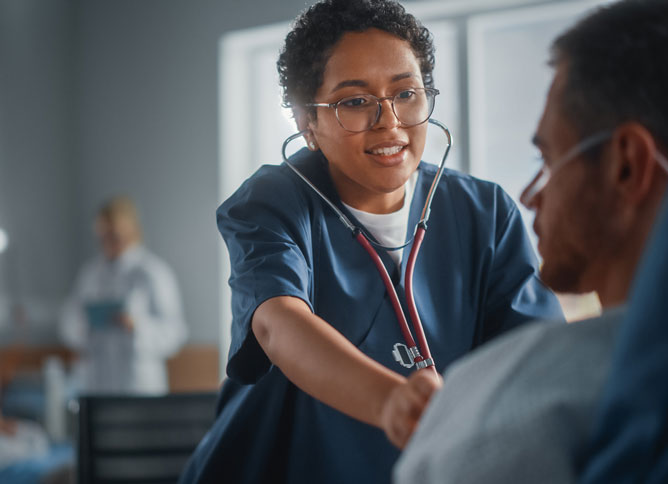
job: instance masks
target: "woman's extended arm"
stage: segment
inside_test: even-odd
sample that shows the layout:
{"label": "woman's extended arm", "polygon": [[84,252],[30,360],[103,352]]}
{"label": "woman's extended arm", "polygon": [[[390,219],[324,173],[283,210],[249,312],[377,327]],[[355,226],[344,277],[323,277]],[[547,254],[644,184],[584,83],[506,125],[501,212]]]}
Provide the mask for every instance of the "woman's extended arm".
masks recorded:
{"label": "woman's extended arm", "polygon": [[283,296],[270,299],[261,304],[254,313],[252,321],[252,330],[258,342],[272,362],[281,369],[288,379],[309,395],[356,419],[383,429],[390,440],[399,447],[403,447],[412,433],[419,418],[431,395],[440,385],[439,379],[431,372],[417,372],[408,379],[392,371],[365,355],[333,327],[311,312],[307,304],[299,298]]}

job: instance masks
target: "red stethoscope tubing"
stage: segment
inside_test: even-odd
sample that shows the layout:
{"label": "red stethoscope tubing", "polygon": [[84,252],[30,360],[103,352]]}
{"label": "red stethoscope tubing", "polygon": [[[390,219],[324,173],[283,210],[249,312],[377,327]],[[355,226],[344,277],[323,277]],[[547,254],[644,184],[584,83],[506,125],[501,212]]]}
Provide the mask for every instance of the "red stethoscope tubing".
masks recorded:
{"label": "red stethoscope tubing", "polygon": [[415,302],[413,288],[413,275],[416,261],[426,230],[421,224],[417,229],[406,267],[405,280],[405,292],[409,313],[423,359],[429,362],[426,367],[436,368],[434,363]]}
{"label": "red stethoscope tubing", "polygon": [[371,245],[366,237],[359,230],[355,236],[355,238],[369,254],[377,269],[385,286],[387,292],[389,296],[403,336],[406,342],[409,347],[415,347],[416,345],[411,332],[408,326],[407,320],[401,307],[399,299],[394,286],[388,273],[379,255]]}
{"label": "red stethoscope tubing", "polygon": [[[415,363],[426,361],[424,368],[432,368],[436,371],[435,367],[417,309],[414,298],[412,286],[412,281],[415,264],[425,232],[425,228],[421,226],[417,229],[407,262],[405,274],[405,294],[413,328],[418,339],[420,352],[415,358]],[[362,232],[358,230],[355,235],[356,239],[369,254],[377,269],[382,279],[394,310],[403,336],[409,348],[414,348],[418,347],[414,339],[394,286],[384,264],[376,251]]]}

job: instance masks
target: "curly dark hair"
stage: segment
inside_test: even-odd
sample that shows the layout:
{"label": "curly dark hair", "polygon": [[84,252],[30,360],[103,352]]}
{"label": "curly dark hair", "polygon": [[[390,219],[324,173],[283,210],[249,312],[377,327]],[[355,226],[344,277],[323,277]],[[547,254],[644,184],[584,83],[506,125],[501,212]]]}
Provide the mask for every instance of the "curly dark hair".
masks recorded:
{"label": "curly dark hair", "polygon": [[373,27],[385,31],[409,42],[419,64],[425,87],[433,87],[434,49],[431,33],[412,15],[407,13],[402,5],[393,0],[323,0],[310,7],[296,19],[293,28],[286,38],[277,63],[278,72],[283,93],[283,100],[286,107],[302,106],[313,101],[316,93],[323,81],[324,70],[335,45],[346,32],[362,32]]}

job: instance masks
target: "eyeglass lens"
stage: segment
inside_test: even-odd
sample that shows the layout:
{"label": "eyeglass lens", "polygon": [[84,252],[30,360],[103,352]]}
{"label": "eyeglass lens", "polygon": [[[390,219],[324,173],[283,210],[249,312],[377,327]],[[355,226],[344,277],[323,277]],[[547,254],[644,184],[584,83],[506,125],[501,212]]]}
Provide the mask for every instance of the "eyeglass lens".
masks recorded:
{"label": "eyeglass lens", "polygon": [[[357,95],[342,99],[336,104],[336,115],[342,127],[348,131],[358,132],[367,130],[374,126],[380,117],[381,109],[380,99],[372,95]],[[426,121],[433,111],[435,94],[424,89],[404,90],[392,98],[392,107],[395,115],[402,124],[407,127],[418,125]]]}

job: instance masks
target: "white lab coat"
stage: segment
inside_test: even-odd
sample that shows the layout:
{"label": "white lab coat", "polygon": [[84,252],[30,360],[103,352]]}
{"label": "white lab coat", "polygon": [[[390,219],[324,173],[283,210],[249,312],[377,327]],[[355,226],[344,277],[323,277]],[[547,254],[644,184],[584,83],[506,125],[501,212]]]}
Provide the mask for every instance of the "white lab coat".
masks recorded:
{"label": "white lab coat", "polygon": [[[101,256],[87,263],[79,274],[73,291],[63,306],[59,328],[63,341],[70,347],[81,352],[82,357],[76,370],[80,384],[80,391],[88,393],[124,393],[159,394],[168,392],[166,359],[177,351],[187,338],[187,328],[183,320],[181,299],[176,278],[167,264],[139,244],[127,250],[116,260],[110,261]],[[122,301],[124,308],[134,323],[134,331],[129,331],[120,325],[113,324],[102,328],[94,328],[90,326],[85,310],[86,303],[111,300]]]}

